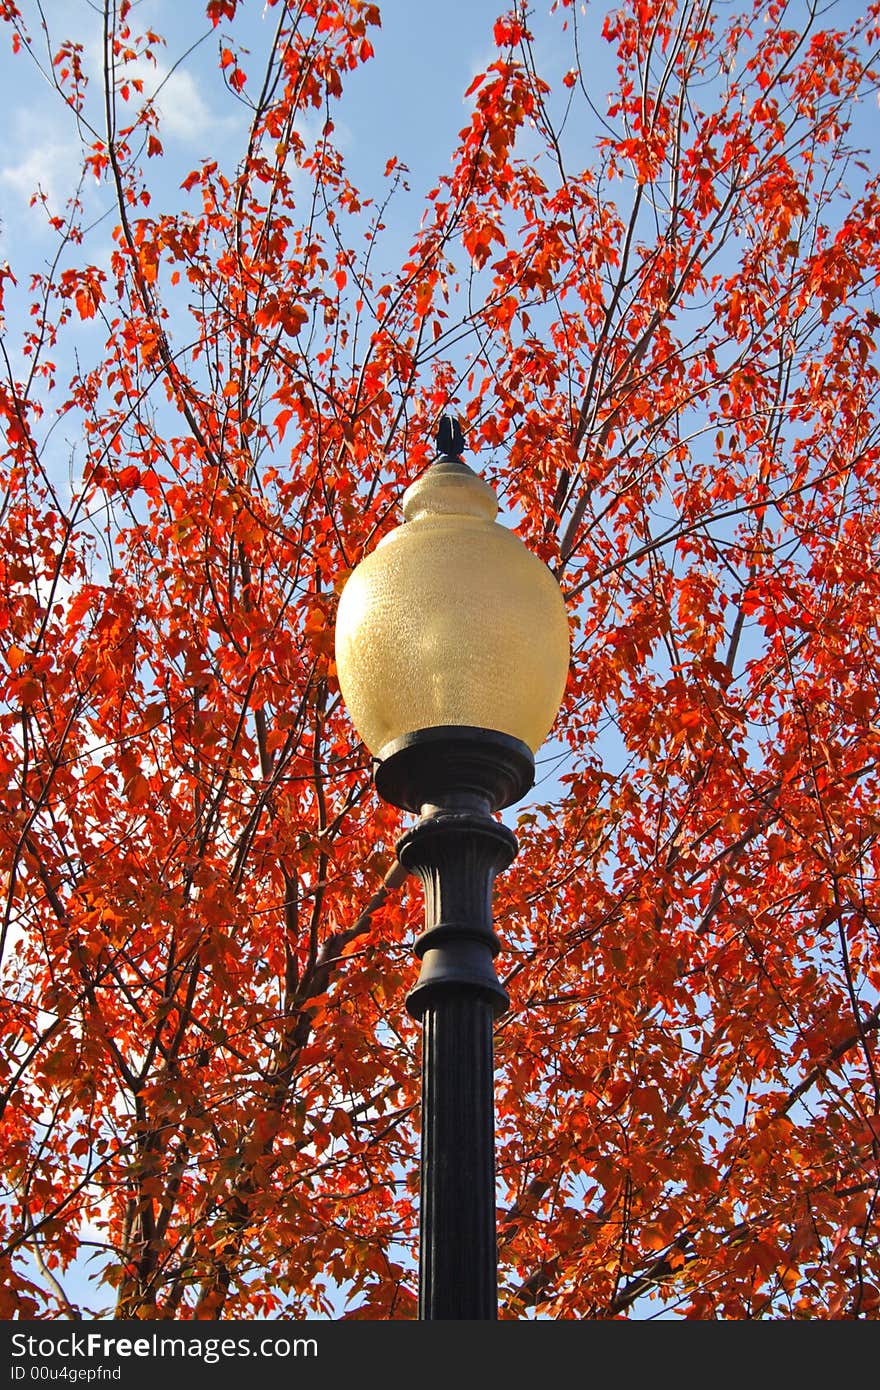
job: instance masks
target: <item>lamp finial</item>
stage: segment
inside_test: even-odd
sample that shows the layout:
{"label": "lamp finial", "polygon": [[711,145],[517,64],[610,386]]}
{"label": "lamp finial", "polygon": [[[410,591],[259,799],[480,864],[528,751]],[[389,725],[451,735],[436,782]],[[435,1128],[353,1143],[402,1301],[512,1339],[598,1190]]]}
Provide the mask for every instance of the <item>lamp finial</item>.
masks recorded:
{"label": "lamp finial", "polygon": [[458,418],[447,414],[441,417],[437,431],[436,442],[439,455],[445,458],[460,459],[465,447],[464,438]]}

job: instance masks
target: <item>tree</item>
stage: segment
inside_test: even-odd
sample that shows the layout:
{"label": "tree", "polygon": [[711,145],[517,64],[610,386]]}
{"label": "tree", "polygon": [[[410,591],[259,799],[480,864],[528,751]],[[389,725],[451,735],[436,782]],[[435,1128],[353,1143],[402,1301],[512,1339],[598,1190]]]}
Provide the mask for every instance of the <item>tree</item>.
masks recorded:
{"label": "tree", "polygon": [[180,176],[162,125],[161,86],[208,50],[167,51],[128,0],[104,0],[97,65],[94,36],[52,32],[38,5],[2,0],[10,61],[51,84],[80,147],[79,183],[61,212],[38,193],[55,248],[4,268],[2,602],[3,1108],[2,1317],[75,1317],[65,1271],[88,1255],[102,1281],[84,1310],[122,1318],[413,1317],[419,1037],[404,1008],[422,905],[393,856],[401,820],[371,790],[369,761],[342,708],[333,663],[334,603],[348,572],[393,524],[403,488],[430,462],[439,414],[459,412],[472,460],[564,588],[574,635],[569,685],[536,799],[518,813],[519,858],[496,887],[500,971],[513,1003],[496,1036],[501,1317],[875,1318],[880,1310],[878,967],[880,571],[877,303],[880,227],[877,151],[862,148],[865,104],[876,109],[880,8],[761,0],[736,13],[709,0],[644,0],[596,15],[559,0],[549,15],[516,8],[486,28],[496,55],[469,87],[465,128],[394,273],[380,270],[407,173],[393,158],[369,199],[352,186],[333,129],[349,75],[370,64],[381,8],[363,0],[270,0],[263,23],[243,0],[206,0],[208,40],[231,118],[229,140]]}

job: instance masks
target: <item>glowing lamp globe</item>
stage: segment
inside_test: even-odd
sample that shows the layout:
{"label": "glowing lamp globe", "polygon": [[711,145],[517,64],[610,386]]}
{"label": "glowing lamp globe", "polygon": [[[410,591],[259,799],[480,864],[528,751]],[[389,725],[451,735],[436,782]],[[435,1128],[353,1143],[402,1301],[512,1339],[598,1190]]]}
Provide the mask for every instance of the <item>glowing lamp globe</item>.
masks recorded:
{"label": "glowing lamp globe", "polygon": [[340,597],[335,635],[336,661],[342,695],[355,728],[374,757],[376,786],[386,800],[417,810],[432,796],[424,782],[430,763],[435,783],[445,764],[448,781],[462,776],[461,752],[468,763],[502,751],[509,772],[489,795],[495,809],[520,798],[534,779],[534,755],[553,725],[563,695],[569,662],[569,624],[560,589],[549,569],[514,533],[496,522],[498,503],[491,487],[458,458],[441,457],[408,489],[403,498],[404,523],[385,536],[352,572]]}

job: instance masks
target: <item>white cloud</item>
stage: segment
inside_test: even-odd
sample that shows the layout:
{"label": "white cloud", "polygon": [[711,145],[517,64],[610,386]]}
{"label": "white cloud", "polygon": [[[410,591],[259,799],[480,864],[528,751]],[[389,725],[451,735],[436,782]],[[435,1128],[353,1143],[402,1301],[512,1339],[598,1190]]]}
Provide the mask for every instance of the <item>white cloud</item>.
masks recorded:
{"label": "white cloud", "polygon": [[185,141],[194,141],[226,122],[220,122],[212,114],[206,103],[192,74],[188,71],[180,69],[170,73],[163,73],[161,66],[154,68],[144,65],[144,71],[136,74],[144,79],[144,92],[158,91],[154,104],[160,119],[160,133],[168,134]]}
{"label": "white cloud", "polygon": [[47,135],[45,122],[26,117],[20,120],[16,143],[17,149],[26,151],[18,161],[4,164],[0,171],[0,183],[17,194],[24,205],[28,204],[35,193],[40,192],[45,195],[50,211],[57,215],[63,213],[65,203],[75,190],[71,185],[71,170],[78,170],[80,162],[80,150],[78,145],[68,140]]}
{"label": "white cloud", "polygon": [[[189,67],[171,68],[160,60],[153,62],[140,58],[119,67],[116,75],[119,83],[142,84],[129,109],[131,116],[142,101],[150,100],[158,113],[160,138],[171,137],[187,144],[203,139],[204,135],[238,124],[235,117],[219,117],[211,111],[198,78]],[[97,45],[90,54],[94,81],[99,85],[103,82],[101,53]]]}

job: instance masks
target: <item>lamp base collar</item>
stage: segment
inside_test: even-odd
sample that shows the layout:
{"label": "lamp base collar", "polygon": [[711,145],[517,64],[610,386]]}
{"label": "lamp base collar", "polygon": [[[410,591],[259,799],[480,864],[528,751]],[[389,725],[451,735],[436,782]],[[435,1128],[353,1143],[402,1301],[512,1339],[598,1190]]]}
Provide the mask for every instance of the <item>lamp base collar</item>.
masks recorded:
{"label": "lamp base collar", "polygon": [[500,810],[520,800],[534,783],[535,764],[531,749],[522,741],[496,730],[464,725],[429,728],[404,735],[386,744],[373,761],[373,776],[378,795],[391,804],[415,813],[428,814],[434,809],[488,812]]}

